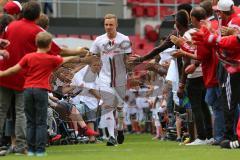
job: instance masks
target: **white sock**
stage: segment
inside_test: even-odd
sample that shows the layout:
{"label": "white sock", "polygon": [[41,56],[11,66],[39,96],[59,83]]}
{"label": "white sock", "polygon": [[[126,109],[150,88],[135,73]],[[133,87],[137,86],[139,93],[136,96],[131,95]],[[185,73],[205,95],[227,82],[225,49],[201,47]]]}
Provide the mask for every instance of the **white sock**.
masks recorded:
{"label": "white sock", "polygon": [[115,120],[113,115],[113,111],[106,113],[105,116],[106,120],[106,124],[109,134],[110,138],[111,136],[115,138],[114,134],[115,124]]}

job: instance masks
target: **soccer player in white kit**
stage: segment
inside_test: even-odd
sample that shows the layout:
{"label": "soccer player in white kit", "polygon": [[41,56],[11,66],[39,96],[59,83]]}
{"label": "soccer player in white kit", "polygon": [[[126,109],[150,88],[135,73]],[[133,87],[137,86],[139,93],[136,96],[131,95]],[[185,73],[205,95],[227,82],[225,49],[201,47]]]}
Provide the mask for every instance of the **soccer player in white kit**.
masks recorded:
{"label": "soccer player in white kit", "polygon": [[[121,33],[117,32],[118,22],[117,17],[112,14],[106,14],[104,18],[104,26],[106,33],[102,35],[97,37],[92,46],[90,52],[94,54],[99,55],[102,62],[102,67],[96,82],[99,88],[102,100],[103,100],[102,114],[103,114],[106,121],[108,130],[110,137],[107,143],[107,146],[115,146],[118,142],[118,144],[122,144],[124,140],[123,129],[123,102],[125,95],[126,89],[125,91],[127,81],[126,74],[126,62],[127,56],[132,52],[131,48],[131,44],[129,38]],[[116,141],[114,133],[115,123],[113,112],[115,108],[117,111],[118,119],[117,132],[118,130],[117,141]]]}

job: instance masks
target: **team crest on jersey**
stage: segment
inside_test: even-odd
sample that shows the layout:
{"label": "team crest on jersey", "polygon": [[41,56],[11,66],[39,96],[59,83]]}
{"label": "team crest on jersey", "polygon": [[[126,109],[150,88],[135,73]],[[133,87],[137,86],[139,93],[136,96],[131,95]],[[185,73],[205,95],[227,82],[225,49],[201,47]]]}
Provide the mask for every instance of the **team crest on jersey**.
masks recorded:
{"label": "team crest on jersey", "polygon": [[114,43],[114,44],[110,41],[106,42],[108,43],[103,44],[103,50],[104,48],[103,54],[116,53],[120,53],[120,51],[116,51],[116,50],[120,50],[123,51],[129,49],[131,46],[131,42],[127,40],[124,40],[120,43]]}

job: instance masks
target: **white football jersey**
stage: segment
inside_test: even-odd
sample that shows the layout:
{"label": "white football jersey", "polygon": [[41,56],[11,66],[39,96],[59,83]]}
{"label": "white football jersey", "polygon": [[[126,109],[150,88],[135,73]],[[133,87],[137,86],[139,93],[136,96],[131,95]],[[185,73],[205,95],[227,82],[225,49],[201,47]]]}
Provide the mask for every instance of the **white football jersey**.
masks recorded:
{"label": "white football jersey", "polygon": [[102,35],[97,37],[92,46],[90,50],[93,54],[100,54],[102,63],[102,67],[97,80],[97,84],[100,86],[111,86],[109,87],[123,86],[125,85],[127,80],[126,77],[126,69],[124,61],[124,58],[125,54],[130,53],[132,52],[131,48],[131,44],[129,39],[128,36],[126,36],[118,32],[114,40],[110,40],[107,35],[106,33]]}

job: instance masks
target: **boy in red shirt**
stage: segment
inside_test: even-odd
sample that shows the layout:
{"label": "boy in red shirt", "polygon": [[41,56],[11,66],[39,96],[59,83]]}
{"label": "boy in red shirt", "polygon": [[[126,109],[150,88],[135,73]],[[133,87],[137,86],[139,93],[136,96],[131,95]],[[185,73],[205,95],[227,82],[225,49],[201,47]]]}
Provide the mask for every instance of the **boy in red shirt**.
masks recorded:
{"label": "boy in red shirt", "polygon": [[12,67],[4,71],[0,71],[0,77],[7,76],[14,74],[22,70],[26,71],[25,73],[26,79],[24,85],[24,94],[25,112],[27,119],[27,133],[28,155],[31,156],[36,152],[36,156],[45,156],[45,149],[47,134],[47,125],[46,121],[47,117],[48,99],[48,90],[51,90],[49,79],[52,72],[63,63],[71,61],[72,62],[78,62],[82,60],[78,57],[74,56],[61,58],[63,57],[46,54],[51,49],[52,39],[52,35],[46,32],[39,32],[36,37],[36,44],[38,48],[36,53],[27,54],[21,59],[19,63]]}

